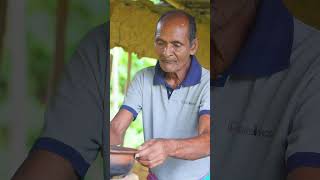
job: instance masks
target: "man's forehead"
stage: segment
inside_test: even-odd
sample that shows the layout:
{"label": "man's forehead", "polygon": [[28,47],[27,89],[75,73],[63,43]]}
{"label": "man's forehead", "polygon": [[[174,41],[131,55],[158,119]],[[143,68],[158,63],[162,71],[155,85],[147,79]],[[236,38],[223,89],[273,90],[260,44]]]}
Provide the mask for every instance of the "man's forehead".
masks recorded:
{"label": "man's forehead", "polygon": [[171,26],[186,27],[190,24],[189,23],[188,17],[182,14],[172,14],[174,15],[169,15],[165,17],[158,23],[157,27],[161,28],[162,27]]}
{"label": "man's forehead", "polygon": [[156,35],[158,34],[158,36],[161,32],[174,31],[181,31],[181,33],[184,31],[188,30],[189,26],[189,22],[187,17],[183,16],[169,16],[171,17],[166,17],[163,19],[157,24]]}
{"label": "man's forehead", "polygon": [[174,23],[170,24],[163,24],[158,26],[155,34],[156,38],[158,38],[163,37],[161,38],[167,37],[171,37],[175,39],[179,39],[183,37],[188,38],[188,24],[186,23]]}

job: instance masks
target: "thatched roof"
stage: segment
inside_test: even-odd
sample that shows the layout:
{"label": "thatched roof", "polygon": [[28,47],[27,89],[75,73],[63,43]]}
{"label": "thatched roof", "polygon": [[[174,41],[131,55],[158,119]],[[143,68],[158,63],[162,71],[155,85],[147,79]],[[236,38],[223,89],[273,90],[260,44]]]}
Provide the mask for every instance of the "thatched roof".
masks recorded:
{"label": "thatched roof", "polygon": [[119,45],[128,51],[137,53],[141,57],[151,57],[156,58],[153,41],[156,23],[161,14],[169,10],[177,8],[185,10],[196,17],[198,28],[198,36],[200,44],[197,56],[203,66],[209,69],[210,55],[210,12],[209,8],[210,4],[210,0],[168,0],[158,5],[155,5],[148,0],[140,0],[136,1],[128,0],[111,0],[110,12],[111,34],[110,44],[111,48]]}

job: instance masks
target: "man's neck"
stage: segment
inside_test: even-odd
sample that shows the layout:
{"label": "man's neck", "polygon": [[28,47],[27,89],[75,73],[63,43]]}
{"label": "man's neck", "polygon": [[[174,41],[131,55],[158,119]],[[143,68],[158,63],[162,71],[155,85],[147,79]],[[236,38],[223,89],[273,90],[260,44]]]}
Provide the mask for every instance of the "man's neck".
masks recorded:
{"label": "man's neck", "polygon": [[216,79],[218,75],[224,72],[233,62],[238,54],[245,43],[249,34],[250,29],[255,21],[256,12],[257,8],[257,4],[253,1],[248,1],[248,3],[242,11],[239,16],[235,16],[231,21],[222,28],[214,31],[213,44],[214,42],[213,49],[214,57],[213,64],[213,79]]}
{"label": "man's neck", "polygon": [[170,73],[166,72],[165,75],[165,81],[174,89],[180,85],[187,75],[187,73],[191,65],[191,58],[190,61],[187,63],[186,64],[183,68],[176,72],[168,72]]}

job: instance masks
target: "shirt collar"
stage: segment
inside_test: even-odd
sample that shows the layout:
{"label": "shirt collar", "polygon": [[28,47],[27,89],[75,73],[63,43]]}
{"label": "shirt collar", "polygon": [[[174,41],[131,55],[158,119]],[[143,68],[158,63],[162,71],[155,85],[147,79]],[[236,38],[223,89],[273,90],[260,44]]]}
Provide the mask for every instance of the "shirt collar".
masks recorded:
{"label": "shirt collar", "polygon": [[[200,83],[202,72],[201,66],[195,56],[191,56],[191,64],[189,68],[186,76],[184,80],[182,81],[181,86],[187,87],[189,86],[193,86]],[[165,73],[161,68],[159,63],[158,61],[155,67],[155,73],[153,83],[154,85],[158,85],[161,84],[166,85],[166,83],[164,77],[164,73]]]}
{"label": "shirt collar", "polygon": [[244,47],[241,50],[235,61],[227,71],[227,74],[242,75],[246,75],[258,77],[269,76],[275,73],[283,70],[289,67],[290,61],[291,50],[293,42],[293,17],[285,6],[281,0],[261,0],[258,9],[255,24]]}

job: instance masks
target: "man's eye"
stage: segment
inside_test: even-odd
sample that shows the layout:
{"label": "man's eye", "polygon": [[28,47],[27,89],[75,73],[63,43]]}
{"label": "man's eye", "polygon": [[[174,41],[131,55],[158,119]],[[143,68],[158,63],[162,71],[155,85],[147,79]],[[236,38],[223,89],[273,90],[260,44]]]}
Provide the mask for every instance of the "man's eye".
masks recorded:
{"label": "man's eye", "polygon": [[181,44],[174,44],[174,47],[179,48],[177,47],[181,47]]}
{"label": "man's eye", "polygon": [[164,44],[165,43],[161,41],[157,41],[156,44],[160,46],[163,46]]}

